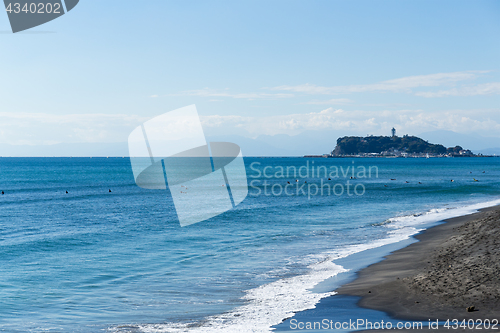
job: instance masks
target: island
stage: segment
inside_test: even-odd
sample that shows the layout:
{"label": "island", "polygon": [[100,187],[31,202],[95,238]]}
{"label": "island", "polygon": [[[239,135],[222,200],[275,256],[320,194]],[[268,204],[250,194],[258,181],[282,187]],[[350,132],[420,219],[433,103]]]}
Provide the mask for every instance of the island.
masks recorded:
{"label": "island", "polygon": [[373,136],[363,137],[349,136],[338,138],[336,147],[331,153],[332,156],[372,156],[407,157],[466,157],[475,156],[470,150],[464,149],[460,146],[451,147],[447,148],[440,144],[432,144],[418,137],[406,135],[402,137],[395,136],[391,137],[385,136]]}
{"label": "island", "polygon": [[454,147],[446,147],[440,144],[433,144],[419,137],[406,135],[400,137],[395,135],[395,129],[392,129],[392,136],[374,136],[372,135],[364,137],[354,136],[345,136],[337,139],[336,147],[329,154],[317,155],[306,155],[303,157],[421,157],[425,158],[434,157],[482,157],[482,154],[475,155],[470,149],[465,149],[458,145]]}

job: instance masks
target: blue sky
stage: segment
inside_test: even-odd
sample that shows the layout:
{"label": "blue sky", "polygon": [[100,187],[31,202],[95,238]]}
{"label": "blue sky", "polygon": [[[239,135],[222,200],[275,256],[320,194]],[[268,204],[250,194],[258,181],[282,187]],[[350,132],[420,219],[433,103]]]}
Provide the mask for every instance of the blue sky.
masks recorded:
{"label": "blue sky", "polygon": [[6,13],[0,16],[0,143],[23,144],[49,144],[61,142],[125,142],[131,130],[149,118],[186,105],[196,104],[207,134],[236,134],[249,137],[280,134],[296,135],[304,131],[327,131],[358,134],[385,134],[395,125],[401,132],[411,134],[444,129],[466,134],[500,137],[500,1],[176,1],[154,0],[144,1],[82,0],[71,12],[51,22],[24,32],[12,34]]}

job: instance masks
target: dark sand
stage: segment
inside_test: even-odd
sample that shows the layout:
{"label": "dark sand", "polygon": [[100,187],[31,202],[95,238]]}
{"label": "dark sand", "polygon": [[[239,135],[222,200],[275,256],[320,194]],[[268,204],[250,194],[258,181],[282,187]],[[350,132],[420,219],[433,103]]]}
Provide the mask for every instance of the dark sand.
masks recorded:
{"label": "dark sand", "polygon": [[[360,306],[386,312],[395,318],[403,320],[417,320],[426,321],[430,319],[445,321],[449,319],[500,319],[500,206],[482,210],[478,213],[451,219],[445,223],[429,229],[415,236],[420,241],[393,253],[384,260],[360,271],[356,280],[343,286],[337,290],[339,294],[361,296]],[[466,312],[468,306],[475,306],[476,312]],[[463,332],[465,330],[441,329],[439,331]]]}

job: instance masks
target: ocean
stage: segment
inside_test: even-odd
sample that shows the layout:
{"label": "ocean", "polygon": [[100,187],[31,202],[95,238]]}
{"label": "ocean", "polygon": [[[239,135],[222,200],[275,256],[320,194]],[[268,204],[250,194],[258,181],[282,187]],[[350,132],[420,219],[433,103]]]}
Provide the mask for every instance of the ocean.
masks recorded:
{"label": "ocean", "polygon": [[[5,158],[0,159],[0,229],[0,332],[267,332],[287,318],[306,313],[320,302],[335,301],[333,289],[317,288],[350,269],[344,264],[361,252],[407,241],[412,235],[447,218],[471,213],[481,208],[500,204],[500,158],[245,158],[249,189],[247,198],[235,208],[205,221],[184,227],[179,224],[170,192],[166,190],[147,190],[136,186],[128,158]],[[349,311],[359,313],[354,301]]]}

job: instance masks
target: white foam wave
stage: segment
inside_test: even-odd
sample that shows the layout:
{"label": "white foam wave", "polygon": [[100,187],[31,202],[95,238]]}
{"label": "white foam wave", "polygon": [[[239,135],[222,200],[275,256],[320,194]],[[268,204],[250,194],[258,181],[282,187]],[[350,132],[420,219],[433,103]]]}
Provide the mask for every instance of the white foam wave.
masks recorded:
{"label": "white foam wave", "polygon": [[293,316],[296,312],[314,308],[320,299],[335,294],[334,292],[320,293],[315,293],[310,290],[320,282],[346,271],[342,266],[335,264],[329,259],[309,266],[310,271],[306,274],[278,280],[251,290],[242,298],[249,303],[230,312],[210,317],[199,326],[193,324],[159,324],[138,326],[142,332],[217,332],[239,332],[243,333],[258,332],[269,332],[271,326],[278,324],[285,318]]}
{"label": "white foam wave", "polygon": [[[411,235],[407,234],[394,234],[384,239],[377,240],[367,244],[357,244],[336,251],[326,252],[315,256],[318,262],[310,265],[308,273],[288,278],[281,279],[248,291],[243,298],[247,304],[227,313],[209,317],[204,322],[180,324],[173,323],[163,324],[151,324],[136,326],[141,332],[150,333],[180,333],[191,332],[216,333],[227,332],[253,333],[271,332],[271,327],[280,323],[287,318],[292,317],[295,313],[309,309],[313,309],[321,299],[335,294],[335,292],[317,293],[311,291],[317,284],[342,272],[349,271],[331,261],[345,257],[358,252],[378,247],[408,238]],[[419,232],[415,228],[414,233]]]}
{"label": "white foam wave", "polygon": [[480,209],[500,205],[500,199],[484,202],[454,207],[436,208],[423,213],[412,214],[388,219],[379,225],[391,228],[396,229],[426,225],[432,223],[455,217],[467,215],[475,213]]}
{"label": "white foam wave", "polygon": [[[150,324],[135,326],[134,328],[146,333],[160,333],[167,332],[171,333],[198,332],[211,333],[232,332],[246,333],[261,332],[271,332],[271,327],[280,323],[298,312],[314,308],[321,299],[335,294],[335,292],[315,293],[311,291],[317,284],[347,270],[331,261],[360,252],[407,239],[422,230],[425,225],[445,219],[475,213],[478,209],[500,205],[500,199],[492,201],[452,208],[433,209],[427,212],[392,218],[383,226],[391,228],[386,238],[375,240],[369,243],[352,245],[345,248],[308,256],[308,260],[317,262],[310,265],[308,273],[288,278],[284,278],[248,291],[243,298],[249,303],[224,314],[217,315],[206,318],[203,322],[179,324],[172,323],[162,324]],[[116,331],[124,331],[119,329],[115,328]]]}

